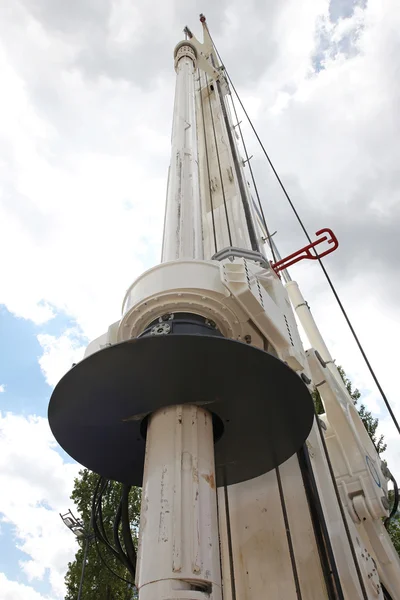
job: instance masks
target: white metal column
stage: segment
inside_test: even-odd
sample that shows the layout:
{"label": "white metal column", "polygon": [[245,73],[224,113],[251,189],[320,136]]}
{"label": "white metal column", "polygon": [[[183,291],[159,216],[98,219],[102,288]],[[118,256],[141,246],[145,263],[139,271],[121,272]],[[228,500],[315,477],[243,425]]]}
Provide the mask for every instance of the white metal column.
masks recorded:
{"label": "white metal column", "polygon": [[142,499],[140,539],[137,576],[140,600],[222,600],[221,586],[214,458],[213,429],[211,414],[199,407],[190,405],[177,405],[157,411],[151,418],[147,429],[146,452]]}
{"label": "white metal column", "polygon": [[311,347],[318,351],[320,355],[335,378],[340,387],[345,388],[345,385],[341,377],[330,353],[311,313],[309,306],[304,298],[296,281],[291,280],[286,283],[286,287],[291,303],[306,334]]}
{"label": "white metal column", "polygon": [[197,147],[194,72],[196,65],[196,50],[188,43],[183,42],[175,49],[176,84],[172,136],[171,161],[168,182],[162,256],[162,262],[188,258],[199,259],[203,258],[203,247]]}

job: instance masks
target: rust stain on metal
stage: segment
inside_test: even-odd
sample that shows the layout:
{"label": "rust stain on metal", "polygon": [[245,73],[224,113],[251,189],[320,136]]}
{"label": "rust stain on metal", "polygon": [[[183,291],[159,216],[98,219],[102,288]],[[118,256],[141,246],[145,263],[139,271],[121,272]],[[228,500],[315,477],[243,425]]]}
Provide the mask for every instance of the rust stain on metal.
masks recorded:
{"label": "rust stain on metal", "polygon": [[160,509],[161,507],[160,514],[159,525],[158,540],[160,541],[167,542],[168,540],[167,526],[165,516],[166,513],[169,512],[169,504],[168,499],[165,495],[165,479],[168,471],[167,467],[163,467],[162,471],[161,482]]}
{"label": "rust stain on metal", "polygon": [[215,481],[214,474],[212,473],[210,474],[202,474],[203,479],[205,479],[209,485],[210,485],[211,489],[215,489]]}

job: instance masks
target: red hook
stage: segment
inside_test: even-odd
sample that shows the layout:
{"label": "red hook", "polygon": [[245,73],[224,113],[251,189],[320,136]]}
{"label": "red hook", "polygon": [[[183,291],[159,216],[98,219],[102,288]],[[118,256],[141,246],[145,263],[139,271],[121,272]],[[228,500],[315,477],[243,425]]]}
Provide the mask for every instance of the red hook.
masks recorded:
{"label": "red hook", "polygon": [[[275,263],[271,263],[271,267],[276,273],[287,268],[303,259],[317,260],[336,250],[339,244],[337,239],[332,230],[327,227],[316,232],[317,237],[318,236],[324,233],[328,234],[299,250]],[[332,246],[327,248],[325,251],[318,255],[315,255],[310,252],[311,248],[314,248],[325,241]]]}

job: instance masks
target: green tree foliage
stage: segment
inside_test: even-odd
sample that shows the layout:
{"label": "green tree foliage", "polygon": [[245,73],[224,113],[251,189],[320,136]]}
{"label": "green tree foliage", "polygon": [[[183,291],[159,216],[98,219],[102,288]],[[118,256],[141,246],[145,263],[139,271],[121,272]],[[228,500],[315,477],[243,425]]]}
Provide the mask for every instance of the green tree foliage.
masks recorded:
{"label": "green tree foliage", "polygon": [[[388,532],[392,542],[397,552],[400,557],[400,512],[398,511],[392,518],[389,523],[387,527]],[[392,506],[394,499],[394,492],[390,489],[389,494],[389,501]]]}
{"label": "green tree foliage", "polygon": [[[136,597],[134,588],[111,573],[102,562],[96,549],[96,544],[94,540],[90,542],[86,565],[82,595],[83,600],[132,600]],[[80,518],[83,522],[86,530],[90,532],[91,508],[93,495],[98,479],[98,475],[84,468],[75,480],[71,499],[75,501]],[[121,497],[121,484],[114,482],[110,482],[109,488],[104,496],[103,505],[103,515],[106,533],[111,541],[113,538],[112,528],[114,519]],[[84,553],[84,542],[80,542],[81,546],[77,552],[74,561],[69,564],[65,580],[67,588],[66,600],[77,600]],[[103,544],[98,543],[98,548],[107,564],[118,576],[130,581],[131,579],[126,569]],[[133,534],[138,529],[140,509],[140,488],[132,488],[130,495],[130,519]]]}
{"label": "green tree foliage", "polygon": [[318,389],[315,389],[312,393],[312,395],[317,415],[319,415],[325,413],[325,411],[320,394],[319,393]]}
{"label": "green tree foliage", "polygon": [[[377,430],[379,422],[378,418],[374,418],[371,412],[367,410],[364,404],[361,404],[358,409],[358,412],[365,427],[379,454],[383,453],[386,449],[387,445],[384,442],[384,435],[377,436]],[[353,389],[352,383],[341,366],[338,366],[338,370],[350,396],[353,400],[356,406],[361,396],[359,389]],[[313,397],[317,414],[325,413],[321,397],[317,389],[313,393]]]}

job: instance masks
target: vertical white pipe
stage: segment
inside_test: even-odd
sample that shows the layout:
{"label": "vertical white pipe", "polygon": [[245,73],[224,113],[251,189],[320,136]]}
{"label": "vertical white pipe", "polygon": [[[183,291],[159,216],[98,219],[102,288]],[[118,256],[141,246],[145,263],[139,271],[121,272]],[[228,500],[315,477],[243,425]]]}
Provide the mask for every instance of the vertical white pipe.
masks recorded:
{"label": "vertical white pipe", "polygon": [[310,309],[301,292],[297,283],[297,282],[291,280],[286,283],[286,288],[293,307],[306,334],[312,348],[318,351],[322,359],[326,362],[328,367],[340,385],[340,386],[344,386],[343,381],[330,353],[312,315]]}
{"label": "vertical white pipe", "polygon": [[203,248],[197,147],[194,77],[196,65],[196,57],[194,48],[188,43],[182,42],[177,48],[175,62],[177,76],[176,83],[172,136],[171,161],[168,181],[162,257],[162,262],[181,259],[203,259]]}
{"label": "vertical white pipe", "polygon": [[176,405],[158,411],[151,416],[147,431],[145,468],[143,484],[140,535],[137,574],[137,582],[140,600],[170,599],[193,600],[222,600],[221,585],[214,457],[213,428],[211,414],[199,407],[190,405]]}
{"label": "vertical white pipe", "polygon": [[294,309],[296,313],[312,347],[318,351],[324,361],[328,363],[328,364],[333,362],[333,360],[312,315],[310,310],[299,288],[298,284],[294,281],[290,281],[285,286]]}

